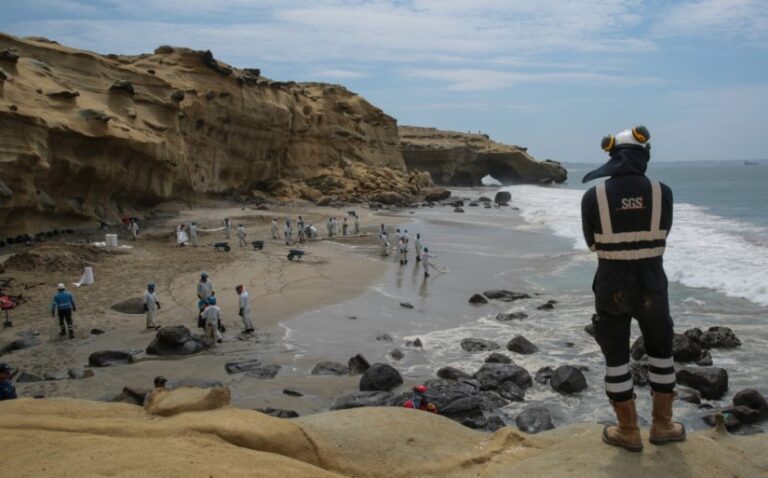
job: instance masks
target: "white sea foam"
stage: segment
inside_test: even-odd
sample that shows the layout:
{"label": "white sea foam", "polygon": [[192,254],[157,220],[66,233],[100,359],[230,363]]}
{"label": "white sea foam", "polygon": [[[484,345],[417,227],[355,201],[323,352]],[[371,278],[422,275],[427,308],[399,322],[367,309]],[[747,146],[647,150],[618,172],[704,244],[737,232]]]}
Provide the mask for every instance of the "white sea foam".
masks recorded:
{"label": "white sea foam", "polygon": [[[665,253],[665,268],[670,279],[691,287],[711,288],[731,296],[745,298],[757,304],[768,306],[768,246],[746,240],[745,234],[753,233],[757,228],[752,225],[711,214],[704,208],[685,203],[676,203],[675,207],[674,222]],[[520,208],[522,217],[529,223],[548,227],[559,236],[573,240],[573,248],[587,252],[582,233],[580,215],[581,190],[548,187],[526,186],[511,186],[503,189],[512,193],[512,203]]]}

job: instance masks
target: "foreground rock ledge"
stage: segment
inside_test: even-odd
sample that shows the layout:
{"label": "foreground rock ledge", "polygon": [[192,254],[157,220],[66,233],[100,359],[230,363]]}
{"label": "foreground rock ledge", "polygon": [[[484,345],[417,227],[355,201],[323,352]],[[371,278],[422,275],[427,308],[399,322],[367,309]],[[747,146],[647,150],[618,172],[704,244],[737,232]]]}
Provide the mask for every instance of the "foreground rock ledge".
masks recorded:
{"label": "foreground rock ledge", "polygon": [[209,395],[183,391],[183,396],[165,398],[181,411],[192,409],[203,396],[220,408],[165,417],[148,415],[142,407],[71,399],[24,399],[0,402],[0,445],[5,451],[3,476],[73,476],[72,464],[77,463],[77,476],[116,475],[181,477],[196,476],[252,476],[257,469],[261,476],[312,478],[355,476],[364,477],[570,477],[727,476],[754,477],[767,476],[768,464],[763,452],[768,448],[768,435],[746,437],[719,435],[712,431],[691,433],[687,442],[665,447],[649,447],[641,454],[630,454],[600,443],[601,425],[573,425],[527,437],[508,426],[491,435],[474,431],[443,417],[404,408],[368,408],[329,412],[288,420],[223,405],[227,400],[211,400]]}

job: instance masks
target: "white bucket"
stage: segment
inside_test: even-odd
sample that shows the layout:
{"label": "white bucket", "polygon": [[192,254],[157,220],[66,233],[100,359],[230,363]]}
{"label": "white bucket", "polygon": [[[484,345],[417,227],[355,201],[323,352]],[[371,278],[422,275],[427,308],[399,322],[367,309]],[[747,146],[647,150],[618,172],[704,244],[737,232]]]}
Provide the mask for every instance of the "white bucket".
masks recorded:
{"label": "white bucket", "polygon": [[86,266],[80,280],[73,284],[77,287],[84,285],[92,285],[94,282],[94,276],[93,272],[92,267]]}
{"label": "white bucket", "polygon": [[106,234],[105,237],[105,242],[107,247],[117,247],[118,245],[118,236],[115,234]]}

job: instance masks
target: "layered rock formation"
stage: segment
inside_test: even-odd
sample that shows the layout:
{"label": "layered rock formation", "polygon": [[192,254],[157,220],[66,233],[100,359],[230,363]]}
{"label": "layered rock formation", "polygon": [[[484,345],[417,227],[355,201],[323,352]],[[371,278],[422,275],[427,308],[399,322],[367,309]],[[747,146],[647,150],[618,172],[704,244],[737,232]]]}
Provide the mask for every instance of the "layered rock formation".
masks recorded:
{"label": "layered rock formation", "polygon": [[497,143],[484,134],[472,134],[409,126],[400,126],[399,133],[403,157],[408,168],[429,172],[436,184],[458,186],[480,186],[482,177],[490,175],[505,185],[526,183],[530,184],[561,183],[567,179],[567,172],[558,162],[549,160],[538,161],[528,154],[525,148]]}
{"label": "layered rock formation", "polygon": [[0,209],[0,229],[7,233],[35,232],[81,218],[109,221],[144,209],[168,198],[187,198],[202,194],[247,194],[257,189],[277,196],[300,197],[313,200],[334,194],[342,200],[364,200],[383,191],[394,191],[405,197],[432,183],[427,176],[407,171],[401,154],[396,121],[358,95],[336,85],[270,81],[256,69],[235,69],[214,59],[211,53],[164,46],[157,48],[154,53],[135,56],[102,55],[68,48],[44,39],[20,39],[0,33]]}

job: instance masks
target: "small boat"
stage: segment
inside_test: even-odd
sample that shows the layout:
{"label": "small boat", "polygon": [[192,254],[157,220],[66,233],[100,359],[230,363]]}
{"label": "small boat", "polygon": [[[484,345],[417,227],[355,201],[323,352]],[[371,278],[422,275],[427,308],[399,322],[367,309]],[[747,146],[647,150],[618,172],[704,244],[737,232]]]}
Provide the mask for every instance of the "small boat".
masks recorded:
{"label": "small boat", "polygon": [[745,166],[750,166],[759,165],[760,163],[756,161],[753,161],[745,160],[744,163]]}

